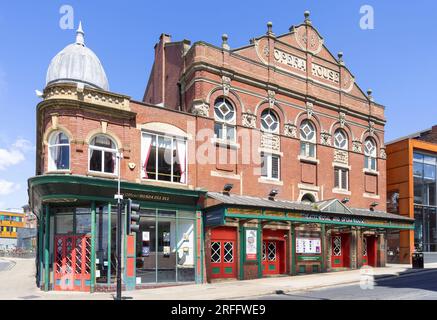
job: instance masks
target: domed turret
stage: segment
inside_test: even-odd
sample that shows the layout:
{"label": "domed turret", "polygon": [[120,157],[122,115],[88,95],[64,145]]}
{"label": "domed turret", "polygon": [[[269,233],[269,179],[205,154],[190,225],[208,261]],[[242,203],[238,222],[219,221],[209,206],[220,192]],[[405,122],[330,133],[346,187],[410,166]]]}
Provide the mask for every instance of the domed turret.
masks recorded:
{"label": "domed turret", "polygon": [[86,47],[84,43],[84,33],[82,29],[82,24],[80,23],[76,33],[76,42],[67,46],[52,59],[47,72],[46,81],[46,86],[55,83],[82,83],[86,86],[110,91],[106,74],[100,61],[93,51]]}

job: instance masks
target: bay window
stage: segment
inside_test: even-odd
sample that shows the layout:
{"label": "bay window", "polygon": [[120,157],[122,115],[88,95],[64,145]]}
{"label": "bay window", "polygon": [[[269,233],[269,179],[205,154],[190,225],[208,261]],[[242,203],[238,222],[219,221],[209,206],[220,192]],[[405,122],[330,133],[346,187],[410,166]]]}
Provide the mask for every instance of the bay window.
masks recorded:
{"label": "bay window", "polygon": [[277,155],[270,154],[263,152],[261,154],[261,176],[270,179],[280,180],[280,157]]}
{"label": "bay window", "polygon": [[70,158],[70,149],[69,138],[62,132],[59,131],[52,134],[49,139],[48,154],[48,171],[65,170],[70,170],[69,164]]}
{"label": "bay window", "polygon": [[183,184],[187,183],[187,151],[185,139],[181,138],[172,137],[151,133],[142,132],[142,178],[145,179],[183,183]]}
{"label": "bay window", "polygon": [[107,136],[103,135],[98,135],[92,139],[89,148],[89,170],[93,172],[98,172],[102,173],[115,174],[117,173],[117,158],[116,160],[117,147],[113,140]]}

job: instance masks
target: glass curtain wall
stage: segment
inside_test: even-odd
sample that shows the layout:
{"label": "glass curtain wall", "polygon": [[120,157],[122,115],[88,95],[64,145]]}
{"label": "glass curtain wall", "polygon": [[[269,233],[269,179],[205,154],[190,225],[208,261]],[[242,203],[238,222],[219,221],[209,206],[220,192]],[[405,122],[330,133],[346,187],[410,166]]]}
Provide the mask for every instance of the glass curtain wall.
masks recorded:
{"label": "glass curtain wall", "polygon": [[436,181],[437,163],[437,157],[414,151],[413,160],[414,191],[415,237],[415,249],[419,251],[432,252],[437,252],[437,218],[436,220],[437,205],[436,201],[437,195]]}

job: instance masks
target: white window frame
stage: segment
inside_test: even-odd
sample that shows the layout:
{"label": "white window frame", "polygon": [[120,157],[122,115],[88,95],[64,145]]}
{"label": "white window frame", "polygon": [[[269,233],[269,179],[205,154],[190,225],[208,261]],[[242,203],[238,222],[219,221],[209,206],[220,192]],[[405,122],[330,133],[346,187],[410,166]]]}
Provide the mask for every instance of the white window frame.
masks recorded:
{"label": "white window frame", "polygon": [[[88,171],[93,173],[97,173],[107,175],[117,175],[118,173],[119,160],[117,156],[118,150],[118,146],[116,142],[110,136],[103,134],[100,134],[93,136],[88,147]],[[92,151],[94,150],[101,151],[102,162],[102,167],[100,171],[92,170],[91,169],[91,164],[90,166]],[[114,153],[115,159],[115,161],[114,172],[110,173],[111,172],[105,172],[104,169],[104,158],[106,152],[109,153]],[[115,147],[114,149],[92,145],[91,143],[97,136],[103,136],[108,139],[111,140]]]}
{"label": "white window frame", "polygon": [[[279,119],[276,113],[271,109],[266,109],[262,112],[261,117],[261,126],[262,130],[269,133],[273,133],[275,134],[279,133],[280,124]],[[268,127],[267,128],[264,124],[265,121],[264,118],[268,116],[269,114],[272,118],[274,122]],[[275,122],[277,126],[275,130],[270,129]]]}
{"label": "white window frame", "polygon": [[[141,168],[140,173],[140,177],[142,180],[153,181],[157,181],[167,183],[174,183],[180,185],[187,185],[188,183],[188,142],[186,138],[175,136],[171,136],[159,133],[152,132],[148,131],[141,131],[141,162],[140,164]],[[144,170],[143,166],[145,161],[144,157],[143,159],[144,154],[143,150],[144,146],[143,140],[145,135],[154,136],[157,145],[159,137],[171,139],[171,150],[173,150],[175,145],[176,140],[185,142],[185,183],[173,181],[174,177],[173,176],[173,165],[174,161],[172,161],[171,166],[171,181],[161,180],[158,179],[158,152],[156,152],[155,157],[155,162],[156,166],[155,171],[155,179],[145,178]],[[173,153],[172,156],[173,159]]]}
{"label": "white window frame", "polygon": [[[262,159],[263,155],[266,162],[267,168],[266,170],[267,174],[266,176],[262,175],[261,171],[261,176],[262,178],[271,180],[280,181],[281,177],[281,159],[280,155],[270,153],[262,152],[261,155],[261,161]],[[277,178],[273,177],[273,173],[272,160],[273,157],[276,157],[278,160],[278,176]]]}
{"label": "white window frame", "polygon": [[[348,137],[344,131],[345,130],[339,129],[337,129],[334,134],[334,144],[335,148],[342,150],[348,150]],[[337,142],[337,135],[341,135],[344,138],[345,144],[344,146],[340,146]]]}
{"label": "white window frame", "polygon": [[[365,155],[364,167],[365,169],[371,171],[376,172],[378,168],[377,161],[377,146],[373,139],[367,138],[364,143],[364,157]],[[367,141],[370,141],[373,145],[373,150],[370,154],[366,145]],[[372,160],[374,160],[375,164],[375,168],[372,168]]]}
{"label": "white window frame", "polygon": [[[215,100],[214,105],[214,117],[215,121],[214,126],[214,136],[216,140],[231,142],[235,143],[236,141],[236,110],[234,106],[231,102],[230,100],[225,97],[219,97]],[[221,117],[216,110],[219,103],[218,101],[219,99],[223,100],[222,104],[223,103],[227,104],[229,108],[233,111],[233,116],[231,119],[227,120]],[[215,125],[217,124],[221,125],[222,137],[218,137],[216,133],[215,132]],[[231,127],[234,132],[233,137],[232,139],[228,139],[228,131]]]}
{"label": "white window frame", "polygon": [[[317,157],[317,145],[316,143],[317,131],[314,125],[311,121],[307,120],[304,120],[301,124],[299,129],[300,139],[300,155],[303,157],[312,159],[316,159]],[[303,136],[302,134],[302,130],[303,128],[307,123],[311,129],[313,133],[313,137],[309,139],[308,138]],[[314,150],[314,155],[310,157],[310,146],[313,146]],[[305,146],[304,152],[302,146]],[[303,155],[302,153],[303,150]]]}
{"label": "white window frame", "polygon": [[[336,169],[338,172],[338,180],[339,184],[337,187],[335,184],[335,176],[334,179],[334,188],[338,190],[347,191],[349,191],[349,170],[345,168],[339,167],[335,167],[334,170],[334,175],[336,175]],[[346,188],[343,188],[342,185],[342,180],[344,173],[346,176]]]}
{"label": "white window frame", "polygon": [[[48,140],[48,171],[69,171],[71,166],[71,154],[70,139],[66,133],[62,131],[54,131],[50,136]],[[69,168],[61,169],[56,168],[55,162],[52,158],[52,153],[51,151],[53,148],[64,147],[68,145],[69,155],[68,163],[68,167]],[[68,139],[68,143],[54,144],[52,144],[54,137],[61,133],[65,135]]]}

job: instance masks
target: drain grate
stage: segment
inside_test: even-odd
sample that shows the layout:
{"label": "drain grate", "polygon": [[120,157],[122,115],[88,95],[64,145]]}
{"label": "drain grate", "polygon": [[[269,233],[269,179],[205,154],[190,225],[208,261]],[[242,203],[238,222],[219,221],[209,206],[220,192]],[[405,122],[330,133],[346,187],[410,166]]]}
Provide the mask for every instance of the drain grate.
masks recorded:
{"label": "drain grate", "polygon": [[33,299],[40,298],[40,296],[34,295],[28,295],[30,296],[26,296],[20,297],[20,299],[29,300]]}

